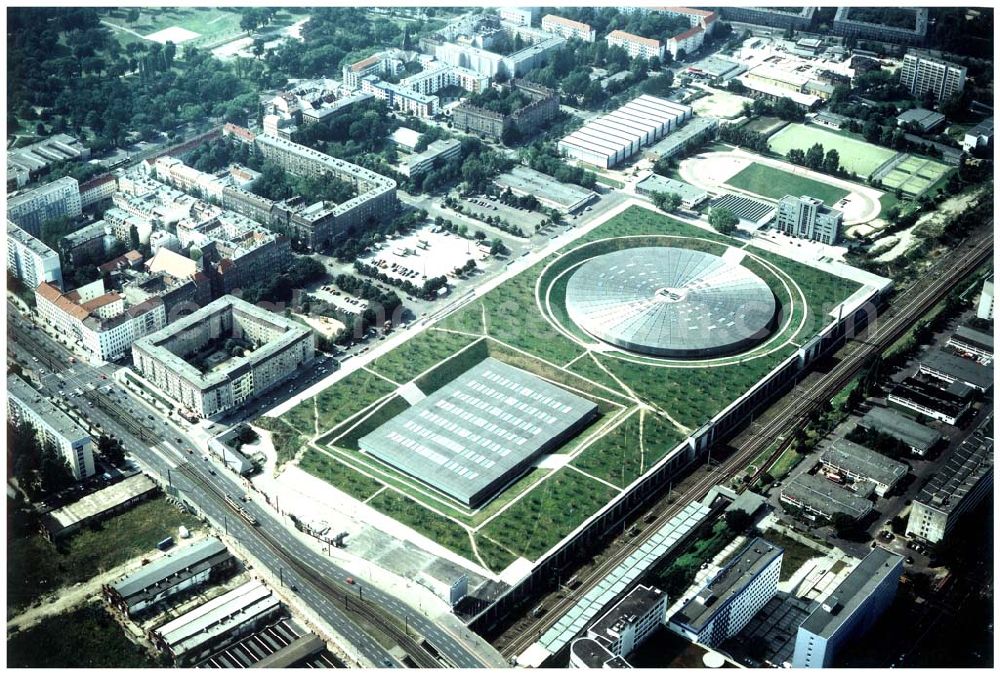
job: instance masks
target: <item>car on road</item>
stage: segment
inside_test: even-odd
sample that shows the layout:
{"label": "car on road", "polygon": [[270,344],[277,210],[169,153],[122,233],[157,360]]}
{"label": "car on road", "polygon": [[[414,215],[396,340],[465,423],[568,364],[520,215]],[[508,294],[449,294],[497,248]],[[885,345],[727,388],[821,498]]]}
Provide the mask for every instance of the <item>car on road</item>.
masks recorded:
{"label": "car on road", "polygon": [[353,577],[347,577],[345,581],[346,581],[346,583],[350,585],[354,585],[355,583],[355,579],[354,581]]}

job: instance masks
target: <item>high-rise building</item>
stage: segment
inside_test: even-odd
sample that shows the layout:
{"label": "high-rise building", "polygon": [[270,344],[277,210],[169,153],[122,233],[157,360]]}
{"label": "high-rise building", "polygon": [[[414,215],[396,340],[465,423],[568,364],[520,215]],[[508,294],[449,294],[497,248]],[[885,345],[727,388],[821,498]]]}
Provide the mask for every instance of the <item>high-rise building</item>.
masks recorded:
{"label": "high-rise building", "polygon": [[797,668],[824,668],[830,665],[838,650],[848,639],[861,635],[872,625],[891,603],[895,597],[903,566],[902,557],[877,546],[858,565],[822,603],[806,619],[797,631],[792,667]]}
{"label": "high-rise building", "polygon": [[71,177],[64,177],[34,189],[10,198],[7,203],[7,218],[37,238],[40,234],[42,224],[46,221],[64,216],[72,218],[81,214],[82,207],[78,180]]}
{"label": "high-rise building", "polygon": [[79,480],[92,476],[95,472],[92,438],[75,422],[45,397],[17,375],[11,374],[7,378],[8,399],[7,403],[9,419],[29,425],[36,433],[43,443],[51,443],[67,461],[75,478]]}
{"label": "high-rise building", "polygon": [[966,77],[966,67],[912,52],[905,54],[900,72],[900,83],[910,91],[914,96],[921,97],[928,91],[932,91],[937,101],[944,101],[963,91]]}
{"label": "high-rise building", "polygon": [[690,640],[708,646],[716,646],[739,632],[750,620],[776,593],[783,553],[782,549],[759,537],[754,539],[743,549],[703,588],[669,619],[669,629]]}
{"label": "high-rise building", "polygon": [[843,218],[842,211],[826,207],[821,200],[807,196],[795,197],[787,194],[779,202],[776,214],[775,227],[784,233],[794,237],[803,238],[831,245],[838,241]]}
{"label": "high-rise building", "polygon": [[8,219],[7,224],[7,269],[15,277],[21,280],[27,289],[33,289],[43,282],[49,282],[61,288],[63,284],[60,260],[57,253]]}

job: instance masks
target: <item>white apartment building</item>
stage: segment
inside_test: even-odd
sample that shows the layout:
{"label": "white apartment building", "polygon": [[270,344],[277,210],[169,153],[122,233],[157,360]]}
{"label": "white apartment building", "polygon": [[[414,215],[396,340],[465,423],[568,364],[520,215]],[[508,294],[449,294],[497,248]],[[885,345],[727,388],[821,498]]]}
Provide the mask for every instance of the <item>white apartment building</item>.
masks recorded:
{"label": "white apartment building", "polygon": [[386,82],[373,75],[369,75],[362,78],[361,85],[362,92],[373,95],[376,99],[385,101],[388,106],[393,109],[425,118],[433,117],[436,113],[439,106],[438,96],[422,94],[407,87]]}
{"label": "white apartment building", "polygon": [[901,556],[876,546],[822,603],[806,619],[797,631],[792,666],[796,668],[826,668],[830,666],[838,650],[849,640],[860,636],[871,626],[894,600],[903,568],[903,560]]}
{"label": "white apartment building", "polygon": [[832,245],[838,241],[843,219],[842,212],[825,206],[822,200],[807,196],[795,197],[787,194],[779,202],[776,214],[775,227],[784,233],[793,236]]}
{"label": "white apartment building", "polygon": [[477,93],[487,88],[490,82],[490,78],[470,69],[438,62],[432,62],[422,71],[401,80],[399,85],[424,95],[432,95],[444,87],[457,86],[472,93]]}
{"label": "white apartment building", "polygon": [[994,317],[995,298],[994,293],[994,281],[988,278],[983,285],[977,309],[977,317],[981,319],[992,320]]}
{"label": "white apartment building", "polygon": [[542,30],[555,34],[567,39],[576,38],[588,42],[595,42],[596,38],[596,31],[588,24],[572,20],[557,15],[549,14],[542,18],[541,23]]}
{"label": "white apartment building", "polygon": [[78,181],[70,177],[64,177],[8,199],[7,204],[7,218],[35,237],[40,236],[41,226],[45,221],[64,216],[72,218],[81,214],[82,206]]}
{"label": "white apartment building", "polygon": [[641,57],[648,60],[654,56],[662,59],[665,52],[664,45],[658,40],[646,38],[619,30],[615,30],[607,35],[606,40],[609,47],[616,46],[624,48],[631,58]]}
{"label": "white apartment building", "polygon": [[60,260],[57,253],[8,219],[7,224],[7,270],[15,277],[21,280],[27,289],[35,289],[41,282],[49,282],[61,288],[63,283]]}
{"label": "white apartment building", "polygon": [[117,190],[117,178],[112,174],[103,174],[87,181],[79,186],[81,205],[84,208],[97,203],[111,198]]}
{"label": "white apartment building", "polygon": [[714,647],[738,633],[750,620],[776,594],[783,550],[757,536],[700,591],[670,618],[668,627],[674,632],[698,644]]}
{"label": "white apartment building", "polygon": [[697,52],[702,46],[707,34],[705,29],[700,26],[695,26],[685,31],[669,38],[666,42],[665,49],[671,54],[672,58],[677,59],[681,51],[686,55]]}
{"label": "white apartment building", "polygon": [[92,476],[95,472],[93,456],[93,442],[90,436],[76,423],[41,394],[18,376],[10,373],[7,377],[7,410],[9,419],[22,422],[32,427],[43,443],[51,443],[61,453],[68,463],[75,478],[79,480]]}
{"label": "white apartment building", "polygon": [[907,53],[904,57],[902,66],[900,70],[900,83],[910,91],[915,97],[921,97],[926,91],[932,91],[937,101],[944,101],[963,91],[966,77],[966,68],[952,63],[918,54]]}
{"label": "white apartment building", "polygon": [[539,13],[539,8],[535,7],[531,8],[507,7],[503,7],[498,10],[500,20],[509,23],[520,26],[531,26]]}

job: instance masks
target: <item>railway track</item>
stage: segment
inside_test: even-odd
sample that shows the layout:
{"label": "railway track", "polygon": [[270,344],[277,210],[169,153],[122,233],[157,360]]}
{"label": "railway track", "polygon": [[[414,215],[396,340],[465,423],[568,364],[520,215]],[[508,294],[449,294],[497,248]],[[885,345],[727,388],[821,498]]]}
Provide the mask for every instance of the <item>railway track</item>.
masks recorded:
{"label": "railway track", "polygon": [[[734,453],[679,494],[673,493],[674,501],[644,529],[649,533],[663,526],[693,500],[701,498],[714,485],[725,482],[738,475],[776,439],[784,437],[776,449],[754,472],[752,480],[746,482],[741,490],[753,484],[777,459],[791,440],[792,433],[804,425],[815,411],[848,383],[867,361],[897,340],[923,315],[964,278],[992,255],[994,238],[991,219],[987,234],[956,247],[947,260],[953,261],[958,254],[957,262],[945,268],[930,271],[923,284],[911,288],[896,298],[889,310],[878,318],[878,323],[868,327],[864,338],[853,338],[844,349],[846,353],[833,370],[806,389],[796,386],[797,394],[791,406],[753,432]],[[632,544],[624,546],[589,572],[576,592],[557,601],[542,619],[521,630],[519,636],[501,649],[501,654],[509,659],[517,656],[535,641],[584,594],[642,545],[641,539]]]}
{"label": "railway track", "polygon": [[401,647],[419,668],[439,668],[443,665],[417,641],[406,632],[405,628],[389,619],[370,604],[355,596],[351,587],[337,582],[330,579],[309,565],[288,554],[280,542],[264,528],[257,524],[249,522],[223,491],[206,480],[186,462],[177,467],[184,475],[197,484],[207,493],[215,495],[236,516],[244,520],[251,526],[268,548],[292,570],[331,599],[343,599],[345,613],[355,616],[389,637]]}

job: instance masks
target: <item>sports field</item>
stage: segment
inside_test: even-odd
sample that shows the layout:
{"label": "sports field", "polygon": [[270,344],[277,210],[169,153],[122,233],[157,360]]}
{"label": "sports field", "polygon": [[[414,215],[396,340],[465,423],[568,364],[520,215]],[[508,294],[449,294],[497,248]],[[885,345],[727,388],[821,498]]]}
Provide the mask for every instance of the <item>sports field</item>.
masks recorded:
{"label": "sports field", "polygon": [[[589,258],[608,251],[653,244],[694,248],[718,254],[745,243],[670,219],[645,208],[631,206],[556,254],[518,275],[282,416],[282,422],[307,440],[300,467],[495,574],[521,557],[535,561],[660,461],[680,463],[682,454],[673,452],[684,439],[760,379],[826,323],[832,307],[855,291],[858,285],[772,254],[749,249],[741,262],[769,283],[781,306],[777,328],[766,341],[742,355],[699,362],[661,360],[605,348],[569,325],[563,299],[568,274]],[[597,404],[600,415],[588,427],[483,506],[472,510],[359,451],[356,440],[408,406],[397,390],[408,382],[428,395],[488,355],[532,373]]]}
{"label": "sports field", "polygon": [[950,168],[944,164],[918,156],[908,155],[905,159],[881,179],[883,186],[893,191],[899,188],[906,196],[917,197],[921,195],[949,172]]}
{"label": "sports field", "polygon": [[[133,22],[128,22],[128,9],[120,8],[101,11],[101,17],[122,44],[138,41],[152,41],[163,42],[168,39],[201,48],[207,48],[247,34],[240,27],[241,14],[238,8],[229,8],[188,6],[184,7],[139,7],[139,18]],[[293,17],[286,12],[280,12],[269,26],[273,27],[291,24]]]}
{"label": "sports field", "polygon": [[829,207],[850,193],[846,190],[802,176],[800,176],[758,163],[753,163],[742,170],[727,181],[729,185],[767,198],[778,199],[790,194],[796,196],[807,195],[820,199]]}
{"label": "sports field", "polygon": [[840,161],[845,170],[866,178],[880,166],[896,155],[895,151],[874,145],[848,135],[827,130],[814,125],[790,124],[769,138],[769,150],[786,156],[788,151],[796,148],[805,151],[818,142],[822,144],[825,150],[836,149],[840,157]]}

